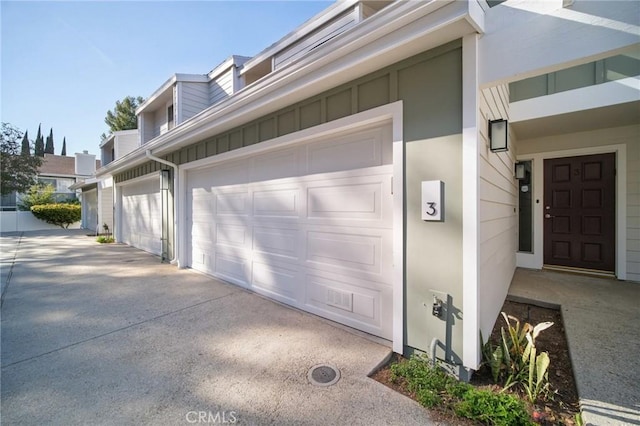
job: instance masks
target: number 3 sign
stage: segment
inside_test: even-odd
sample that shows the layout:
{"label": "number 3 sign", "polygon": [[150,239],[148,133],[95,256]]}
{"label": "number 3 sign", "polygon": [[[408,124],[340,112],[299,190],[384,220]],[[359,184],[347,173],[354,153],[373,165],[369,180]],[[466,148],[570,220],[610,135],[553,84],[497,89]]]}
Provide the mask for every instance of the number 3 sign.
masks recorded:
{"label": "number 3 sign", "polygon": [[444,217],[443,213],[444,207],[443,201],[444,185],[442,181],[436,180],[438,181],[422,181],[422,220],[427,221],[443,221]]}

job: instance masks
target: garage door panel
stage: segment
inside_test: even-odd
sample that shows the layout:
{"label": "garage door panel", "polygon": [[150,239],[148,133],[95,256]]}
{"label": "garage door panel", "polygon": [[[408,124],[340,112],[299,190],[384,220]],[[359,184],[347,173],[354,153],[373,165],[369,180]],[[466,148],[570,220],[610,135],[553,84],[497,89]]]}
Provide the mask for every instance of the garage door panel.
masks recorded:
{"label": "garage door panel", "polygon": [[246,248],[250,239],[249,230],[247,226],[225,223],[218,223],[215,227],[215,238],[214,242],[217,247],[222,246],[235,247],[243,249]]}
{"label": "garage door panel", "polygon": [[202,220],[206,220],[210,217],[210,213],[213,209],[214,205],[214,197],[209,193],[202,194],[198,194],[192,193],[190,207],[190,217],[195,221]]}
{"label": "garage door panel", "polygon": [[[379,286],[372,283],[366,283],[362,281],[338,279],[312,274],[306,276],[306,287],[307,291],[304,309],[379,336],[387,337],[391,336],[391,324],[383,321],[383,300],[390,300],[391,292],[390,286]],[[354,283],[364,285],[358,287]]]}
{"label": "garage door panel", "polygon": [[261,254],[261,256],[268,256],[283,259],[287,259],[292,262],[297,262],[299,258],[299,230],[294,228],[272,227],[254,227],[253,238],[253,250]]}
{"label": "garage door panel", "polygon": [[288,264],[283,265],[276,262],[262,263],[264,262],[254,261],[252,271],[252,288],[259,291],[264,294],[277,297],[277,299],[286,303],[296,305],[298,300],[297,292],[301,282],[299,269],[292,265]]}
{"label": "garage door panel", "polygon": [[352,269],[359,271],[364,270],[374,272],[379,272],[381,268],[380,261],[382,240],[381,236],[362,235],[330,232],[312,232],[307,232],[307,262],[314,263],[316,267],[325,266],[338,266],[343,268]]}
{"label": "garage door panel", "polygon": [[305,255],[304,260],[308,268],[320,269],[353,277],[379,282],[392,282],[392,266],[390,260],[392,256],[392,230],[346,227],[313,226],[305,229]]}
{"label": "garage door panel", "polygon": [[209,259],[212,259],[212,252],[211,252],[205,248],[194,246],[191,251],[190,262],[193,268],[201,271],[213,273],[213,269],[211,263]]}
{"label": "garage door panel", "polygon": [[212,237],[213,233],[212,227],[208,224],[202,224],[201,223],[199,227],[198,224],[194,224],[192,228],[192,243],[193,247],[205,249],[214,249],[214,238]]}
{"label": "garage door panel", "polygon": [[223,186],[233,184],[245,183],[249,182],[250,173],[248,161],[244,159],[218,165],[213,169],[206,170],[203,172],[195,172],[196,174],[203,173],[201,178],[195,182],[198,185],[205,188],[210,188]]}
{"label": "garage door panel", "polygon": [[308,188],[308,211],[307,216],[310,218],[333,218],[337,219],[341,218],[356,219],[378,220],[382,219],[381,199],[382,199],[382,183],[375,183],[373,184],[346,184],[323,187]]}
{"label": "garage door panel", "polygon": [[334,140],[320,144],[310,144],[306,146],[307,152],[307,174],[313,174],[357,169],[368,167],[379,166],[383,164],[383,147],[391,144],[383,144],[383,136],[381,132],[377,130],[372,130],[367,132],[337,138]]}
{"label": "garage door panel", "polygon": [[246,189],[241,192],[239,187],[235,192],[226,192],[215,194],[215,205],[214,210],[217,216],[228,216],[249,215],[249,195]]}
{"label": "garage door panel", "polygon": [[257,182],[270,180],[290,176],[296,176],[300,173],[299,166],[299,148],[290,148],[271,153],[262,155],[258,158],[252,159],[251,164],[251,182]]}
{"label": "garage door panel", "polygon": [[300,217],[300,191],[296,188],[285,188],[274,190],[254,190],[253,195],[253,215],[256,220],[260,220],[264,218],[272,219],[277,218],[283,218],[287,219]]}
{"label": "garage door panel", "polygon": [[222,250],[216,250],[214,257],[214,273],[218,275],[226,278],[237,284],[239,284],[246,287],[248,283],[248,269],[248,261],[247,259]]}

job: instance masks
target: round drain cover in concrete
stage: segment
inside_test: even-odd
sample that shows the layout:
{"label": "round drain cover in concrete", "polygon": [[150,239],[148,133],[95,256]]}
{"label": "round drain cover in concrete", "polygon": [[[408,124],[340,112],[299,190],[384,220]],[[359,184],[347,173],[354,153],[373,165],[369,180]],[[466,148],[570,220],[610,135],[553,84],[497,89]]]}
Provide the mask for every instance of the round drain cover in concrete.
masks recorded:
{"label": "round drain cover in concrete", "polygon": [[308,372],[308,378],[309,382],[315,385],[320,386],[329,386],[335,384],[340,378],[340,371],[334,366],[327,364],[320,364],[311,368]]}

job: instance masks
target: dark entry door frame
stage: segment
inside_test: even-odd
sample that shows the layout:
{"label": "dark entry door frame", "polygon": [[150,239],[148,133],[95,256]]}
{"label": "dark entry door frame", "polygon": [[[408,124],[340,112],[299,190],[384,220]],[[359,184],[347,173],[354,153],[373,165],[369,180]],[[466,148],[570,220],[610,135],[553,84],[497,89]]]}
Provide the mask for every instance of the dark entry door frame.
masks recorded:
{"label": "dark entry door frame", "polygon": [[616,235],[615,249],[616,255],[615,274],[618,279],[623,280],[627,277],[627,188],[627,144],[613,144],[609,145],[562,149],[562,143],[558,143],[558,150],[553,150],[528,153],[522,153],[517,156],[517,161],[531,161],[532,167],[531,183],[533,210],[533,252],[516,252],[516,266],[531,269],[543,269],[544,263],[544,161],[550,159],[582,156],[596,154],[614,153],[616,157],[616,215],[615,219]]}

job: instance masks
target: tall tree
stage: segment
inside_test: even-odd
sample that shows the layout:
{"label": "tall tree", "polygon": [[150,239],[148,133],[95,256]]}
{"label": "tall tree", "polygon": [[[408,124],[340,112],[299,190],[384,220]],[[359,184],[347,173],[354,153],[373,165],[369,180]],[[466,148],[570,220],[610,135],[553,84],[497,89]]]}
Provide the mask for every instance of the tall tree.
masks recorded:
{"label": "tall tree", "polygon": [[63,140],[61,155],[64,156],[66,156],[66,137],[64,137]]}
{"label": "tall tree", "polygon": [[38,169],[42,163],[43,159],[39,156],[21,155],[21,146],[22,132],[8,123],[2,123],[0,134],[0,191],[1,195],[5,195],[10,194],[14,191],[21,192],[26,192],[30,186],[37,182],[37,173]]}
{"label": "tall tree", "polygon": [[53,132],[51,127],[49,136],[47,138],[45,147],[44,152],[50,154],[54,154],[54,149]]}
{"label": "tall tree", "polygon": [[109,127],[110,132],[125,130],[137,129],[137,117],[135,112],[138,107],[144,102],[144,98],[140,97],[127,96],[121,101],[116,101],[116,104],[113,110],[108,110],[104,121]]}
{"label": "tall tree", "polygon": [[38,128],[37,136],[35,142],[35,155],[41,157],[45,156],[44,155],[44,141],[41,132],[41,123]]}
{"label": "tall tree", "polygon": [[25,131],[22,141],[21,150],[21,155],[31,155],[30,144],[28,137],[28,131]]}

